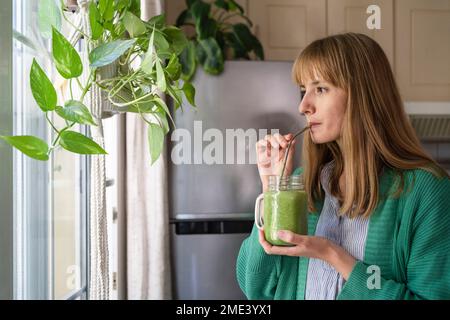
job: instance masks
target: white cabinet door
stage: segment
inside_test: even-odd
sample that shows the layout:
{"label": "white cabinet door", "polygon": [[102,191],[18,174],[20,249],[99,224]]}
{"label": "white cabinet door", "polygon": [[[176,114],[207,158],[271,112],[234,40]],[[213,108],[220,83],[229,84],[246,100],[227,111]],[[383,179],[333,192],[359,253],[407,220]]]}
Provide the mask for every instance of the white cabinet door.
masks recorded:
{"label": "white cabinet door", "polygon": [[326,36],[326,0],[249,0],[249,16],[254,24],[254,30],[257,36],[263,44],[266,60],[278,60],[293,61],[298,55],[308,44],[317,39]]}
{"label": "white cabinet door", "polygon": [[[328,0],[327,14],[328,28],[328,35],[349,32],[362,33],[374,39],[380,44],[387,56],[393,68],[394,64],[394,40],[393,17],[393,0]],[[367,25],[367,20],[372,14],[367,12],[367,8],[371,5],[377,5],[380,9],[380,14],[381,22],[380,29],[369,29]]]}
{"label": "white cabinet door", "polygon": [[450,101],[450,0],[396,0],[395,15],[395,35],[396,41],[395,45],[396,73],[402,98],[407,101]]}

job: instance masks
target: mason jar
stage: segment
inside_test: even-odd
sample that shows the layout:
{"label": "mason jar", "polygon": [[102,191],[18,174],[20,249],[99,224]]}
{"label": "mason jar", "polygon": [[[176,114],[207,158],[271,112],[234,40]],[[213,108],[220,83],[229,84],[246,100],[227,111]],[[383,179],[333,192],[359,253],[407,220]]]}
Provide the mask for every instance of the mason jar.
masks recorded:
{"label": "mason jar", "polygon": [[[304,188],[303,175],[299,175],[284,177],[273,175],[268,178],[269,183],[267,191],[257,197],[255,205],[255,223],[258,229],[264,230],[266,240],[273,245],[286,246],[292,245],[283,241],[278,238],[277,232],[281,230],[288,230],[301,235],[307,235],[307,196]],[[260,213],[261,201],[264,201],[264,213]]]}

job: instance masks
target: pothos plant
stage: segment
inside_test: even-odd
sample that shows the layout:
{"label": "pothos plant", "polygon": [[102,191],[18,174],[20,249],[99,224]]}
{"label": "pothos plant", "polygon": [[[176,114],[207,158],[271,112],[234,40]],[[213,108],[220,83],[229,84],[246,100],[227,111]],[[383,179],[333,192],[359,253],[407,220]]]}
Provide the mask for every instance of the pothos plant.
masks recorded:
{"label": "pothos plant", "polygon": [[[164,137],[170,131],[169,120],[173,122],[170,111],[161,94],[166,93],[174,100],[175,111],[182,105],[183,95],[190,104],[195,107],[195,89],[189,81],[180,82],[181,68],[179,57],[188,43],[187,38],[181,30],[174,26],[166,25],[164,15],[155,16],[148,21],[140,20],[140,0],[99,0],[89,2],[89,20],[90,30],[89,34],[72,23],[65,15],[63,1],[59,9],[61,15],[81,34],[89,55],[88,76],[84,84],[82,78],[84,66],[80,57],[74,46],[54,25],[51,28],[52,59],[59,74],[69,82],[70,99],[59,101],[54,86],[35,58],[30,69],[30,85],[32,94],[38,106],[43,113],[51,130],[55,133],[51,145],[36,136],[0,136],[5,141],[31,158],[45,161],[56,148],[61,147],[71,152],[81,154],[106,154],[105,150],[90,138],[72,129],[76,124],[92,126],[98,125],[84,102],[87,94],[95,84],[106,93],[107,99],[121,111],[137,113],[148,125],[148,139],[152,165],[157,160],[163,147]],[[114,66],[116,73],[113,77],[107,78],[101,76],[101,69],[107,66]],[[51,119],[51,113],[64,119],[66,126],[58,128]],[[72,91],[72,82],[79,86],[81,94],[76,98]]]}
{"label": "pothos plant", "polygon": [[194,76],[197,67],[200,63],[206,73],[214,75],[220,74],[224,69],[224,59],[250,59],[254,58],[264,60],[264,55],[263,48],[259,40],[254,36],[250,30],[252,23],[249,18],[245,15],[242,7],[234,0],[217,0],[213,1],[193,0],[186,0],[187,9],[181,12],[177,19],[176,24],[178,27],[187,26],[187,30],[194,28],[195,32],[189,39],[188,45],[182,53],[180,59],[182,66],[182,79],[189,80]]}

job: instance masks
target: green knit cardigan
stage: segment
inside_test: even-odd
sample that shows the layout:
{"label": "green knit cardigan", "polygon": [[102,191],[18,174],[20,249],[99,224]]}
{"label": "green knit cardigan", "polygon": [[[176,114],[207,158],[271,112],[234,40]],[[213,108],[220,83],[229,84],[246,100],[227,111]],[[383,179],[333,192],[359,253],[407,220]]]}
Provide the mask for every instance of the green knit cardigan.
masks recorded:
{"label": "green knit cardigan", "polygon": [[[405,188],[399,197],[392,197],[400,180],[398,175],[391,169],[386,169],[381,177],[380,184],[380,200],[375,210],[370,217],[363,261],[357,262],[337,298],[339,299],[450,299],[450,179],[437,177],[422,169],[404,170]],[[237,258],[236,275],[240,287],[248,299],[283,299],[287,300],[304,299],[309,258],[272,255],[266,254],[258,240],[258,231],[254,225],[251,235],[243,241]],[[316,202],[316,212],[308,213],[308,235],[314,235],[319,215],[324,201]],[[299,174],[303,168],[297,168],[293,174]]]}

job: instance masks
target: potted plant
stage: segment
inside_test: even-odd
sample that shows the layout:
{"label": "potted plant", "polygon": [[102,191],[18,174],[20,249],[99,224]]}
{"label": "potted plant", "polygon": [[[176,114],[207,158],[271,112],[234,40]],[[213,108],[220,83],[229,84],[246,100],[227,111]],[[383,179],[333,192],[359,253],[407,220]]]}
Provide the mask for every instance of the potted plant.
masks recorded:
{"label": "potted plant", "polygon": [[[216,0],[210,3],[202,0],[186,0],[187,7],[177,18],[176,25],[183,28],[188,33],[193,31],[193,35],[189,39],[189,43],[180,56],[180,61],[182,65],[182,79],[188,81],[194,76],[197,66],[201,65],[206,73],[213,75],[219,75],[224,69],[224,60],[241,59],[257,59],[264,60],[264,54],[262,46],[260,42],[251,32],[252,23],[249,18],[245,15],[242,7],[234,0]],[[230,19],[234,19],[238,21],[233,23]]]}
{"label": "potted plant", "polygon": [[[52,59],[59,74],[69,82],[69,89],[75,82],[80,88],[81,96],[75,97],[71,91],[69,100],[58,101],[55,87],[36,60],[33,60],[30,73],[30,86],[34,99],[46,118],[50,129],[54,131],[54,138],[50,146],[46,141],[34,136],[0,136],[5,141],[28,156],[38,160],[47,160],[54,149],[61,147],[71,152],[82,154],[103,154],[107,152],[90,138],[78,132],[71,130],[75,124],[97,126],[96,120],[84,102],[87,93],[95,86],[100,86],[108,100],[117,111],[138,113],[148,125],[149,146],[152,163],[159,157],[163,146],[164,137],[169,131],[169,122],[173,118],[161,94],[165,93],[173,99],[176,111],[181,105],[183,97],[194,107],[195,89],[189,81],[179,82],[182,67],[179,58],[188,43],[187,38],[181,30],[174,26],[166,25],[164,15],[155,16],[147,22],[140,19],[140,0],[101,0],[90,2],[88,17],[89,31],[74,25],[85,42],[89,57],[89,66],[83,65],[81,58],[71,42],[52,25],[51,31],[52,45]],[[66,125],[59,128],[51,121],[51,112],[65,120]],[[83,84],[82,80],[83,68],[89,68],[89,75]],[[67,19],[64,12],[65,6],[62,1],[59,9],[62,16]],[[104,68],[112,68],[113,72],[107,77]]]}

